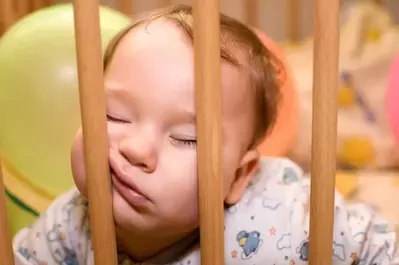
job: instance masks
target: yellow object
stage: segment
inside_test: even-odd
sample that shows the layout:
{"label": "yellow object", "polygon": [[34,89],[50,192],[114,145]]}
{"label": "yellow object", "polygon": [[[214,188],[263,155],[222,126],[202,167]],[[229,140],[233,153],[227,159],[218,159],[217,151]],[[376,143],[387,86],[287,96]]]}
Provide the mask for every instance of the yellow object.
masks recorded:
{"label": "yellow object", "polygon": [[346,172],[344,172],[340,171],[342,172],[337,172],[336,177],[336,188],[343,196],[346,199],[351,196],[352,193],[355,192],[358,187],[358,180],[356,175],[352,173]]}
{"label": "yellow object", "polygon": [[37,216],[37,214],[33,213],[32,212],[29,208],[25,207],[23,203],[22,203],[17,199],[8,193],[7,192],[6,203],[8,216],[11,233],[13,235],[15,235],[20,229],[25,227],[31,224],[36,220]]}
{"label": "yellow object", "polygon": [[302,42],[282,42],[279,44],[281,48],[285,51],[291,52],[299,49],[303,47],[304,42],[300,41]]}
{"label": "yellow object", "polygon": [[245,238],[241,238],[239,241],[240,246],[244,246],[246,244],[247,238],[243,237]]}
{"label": "yellow object", "polygon": [[338,162],[353,166],[357,168],[370,165],[374,162],[375,154],[374,148],[369,138],[365,137],[352,137],[354,138],[343,139],[341,145],[338,150]]}
{"label": "yellow object", "polygon": [[38,190],[33,189],[31,186],[22,179],[19,179],[17,175],[13,174],[13,172],[6,164],[2,162],[2,168],[3,176],[5,187],[9,192],[21,200],[24,204],[28,204],[32,210],[39,213],[45,211],[55,197],[49,197],[45,194],[42,193]]}
{"label": "yellow object", "polygon": [[[76,57],[74,21],[74,12],[72,4],[66,3],[52,6],[30,14],[20,20],[1,37],[0,51],[0,150],[2,157],[16,169],[24,179],[37,189],[45,190],[53,197],[73,187],[72,173],[70,167],[70,151],[72,142],[80,124],[80,112]],[[103,6],[99,10],[102,45],[103,49],[119,31],[131,24],[131,19],[119,12]]]}
{"label": "yellow object", "polygon": [[377,29],[370,29],[369,31],[368,29],[367,36],[367,41],[369,41],[373,42],[378,41],[381,37],[381,31]]}
{"label": "yellow object", "polygon": [[9,222],[12,234],[13,235],[21,229],[33,223],[34,221],[41,212],[44,212],[51,203],[52,199],[39,191],[34,189],[27,183],[13,174],[13,170],[8,167],[6,163],[2,163],[2,169],[7,198],[7,209]]}
{"label": "yellow object", "polygon": [[338,102],[340,106],[345,107],[349,107],[354,105],[355,103],[355,93],[353,89],[349,87],[342,87],[338,92]]}

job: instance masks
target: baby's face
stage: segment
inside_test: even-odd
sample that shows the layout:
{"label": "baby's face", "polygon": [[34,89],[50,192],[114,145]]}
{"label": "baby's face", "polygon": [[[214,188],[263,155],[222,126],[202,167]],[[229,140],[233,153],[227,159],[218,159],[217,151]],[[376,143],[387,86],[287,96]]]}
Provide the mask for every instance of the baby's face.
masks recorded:
{"label": "baby's face", "polygon": [[[116,224],[121,230],[160,234],[169,233],[184,233],[198,226],[198,197],[196,143],[196,123],[194,85],[194,62],[192,45],[178,28],[166,22],[153,22],[150,26],[137,28],[128,33],[121,41],[106,72],[105,81],[107,104],[109,147],[109,157],[113,188],[113,206]],[[224,193],[226,199],[244,183],[235,181],[239,175],[246,171],[246,165],[256,158],[248,156],[248,145],[251,141],[253,118],[251,104],[252,98],[247,90],[248,82],[246,76],[233,66],[223,63],[222,68],[223,98],[223,163]],[[83,195],[87,195],[83,155],[82,136],[79,132],[74,143],[72,154],[72,166],[76,185]]]}

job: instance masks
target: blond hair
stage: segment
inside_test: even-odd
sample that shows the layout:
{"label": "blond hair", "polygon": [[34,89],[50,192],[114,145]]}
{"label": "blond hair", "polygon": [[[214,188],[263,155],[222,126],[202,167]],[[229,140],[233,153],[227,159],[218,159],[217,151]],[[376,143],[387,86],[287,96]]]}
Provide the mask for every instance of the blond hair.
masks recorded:
{"label": "blond hair", "polygon": [[[262,142],[264,138],[274,125],[276,119],[280,94],[280,88],[282,80],[281,75],[284,68],[279,60],[265,46],[256,34],[248,27],[242,23],[221,13],[220,18],[221,45],[220,50],[222,60],[235,66],[241,68],[246,67],[249,74],[251,88],[254,90],[254,104],[255,122],[253,130],[254,134],[252,139],[250,148],[255,148]],[[189,39],[193,42],[193,18],[192,7],[184,5],[177,5],[170,8],[159,10],[138,20],[115,36],[108,46],[105,53],[104,60],[104,70],[106,70],[119,43],[124,36],[133,29],[141,25],[148,24],[158,19],[164,19],[173,23],[180,28]],[[247,62],[243,63],[239,61],[237,57],[233,55],[233,46],[241,49],[244,53]]]}

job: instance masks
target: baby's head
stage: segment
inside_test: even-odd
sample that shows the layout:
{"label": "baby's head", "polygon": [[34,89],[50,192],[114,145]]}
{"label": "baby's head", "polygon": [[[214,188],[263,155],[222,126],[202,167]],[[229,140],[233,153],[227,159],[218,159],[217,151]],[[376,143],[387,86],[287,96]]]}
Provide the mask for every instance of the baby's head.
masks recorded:
{"label": "baby's head", "polygon": [[[198,226],[198,202],[194,76],[193,33],[192,8],[184,6],[178,6],[151,15],[142,19],[119,34],[110,44],[105,54],[105,82],[110,154],[109,158],[113,185],[113,206],[116,225],[121,230],[137,233],[148,233],[158,236],[164,236],[187,233]],[[278,75],[278,61],[272,56],[253,32],[237,20],[221,15],[221,48],[223,113],[222,117],[223,139],[222,151],[223,159],[224,195],[226,204],[234,204],[239,201],[250,180],[251,172],[257,168],[259,158],[256,148],[273,124],[276,117],[279,92]],[[82,136],[79,131],[75,140],[72,152],[72,167],[76,185],[83,195],[87,194],[84,166]]]}

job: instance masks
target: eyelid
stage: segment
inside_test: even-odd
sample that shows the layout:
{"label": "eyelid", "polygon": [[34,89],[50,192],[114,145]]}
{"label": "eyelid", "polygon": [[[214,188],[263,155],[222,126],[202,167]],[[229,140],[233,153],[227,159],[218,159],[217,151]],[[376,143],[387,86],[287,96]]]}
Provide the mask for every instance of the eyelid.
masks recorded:
{"label": "eyelid", "polygon": [[196,135],[191,136],[183,135],[171,135],[170,137],[173,139],[184,141],[196,141],[197,139]]}
{"label": "eyelid", "polygon": [[118,118],[112,115],[108,114],[106,116],[108,121],[119,123],[131,123],[130,121],[120,118]]}
{"label": "eyelid", "polygon": [[197,145],[197,140],[195,139],[188,140],[184,139],[174,138],[175,137],[170,137],[170,143],[176,146],[192,148],[193,147],[194,149]]}

